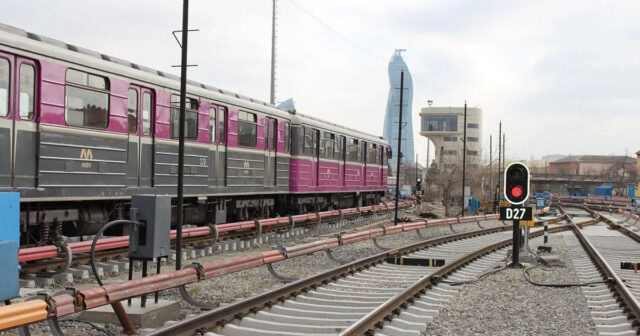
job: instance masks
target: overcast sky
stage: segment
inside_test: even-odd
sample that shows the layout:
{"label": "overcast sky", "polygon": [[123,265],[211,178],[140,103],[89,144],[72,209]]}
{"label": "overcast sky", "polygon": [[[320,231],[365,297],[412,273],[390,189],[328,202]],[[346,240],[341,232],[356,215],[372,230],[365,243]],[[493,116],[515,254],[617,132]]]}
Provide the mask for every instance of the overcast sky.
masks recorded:
{"label": "overcast sky", "polygon": [[[437,106],[460,106],[465,102],[483,109],[483,144],[488,147],[489,133],[496,135],[499,119],[507,133],[507,157],[527,159],[553,153],[574,154],[632,154],[640,149],[640,142],[636,136],[640,120],[640,19],[640,1],[551,1],[355,0],[345,1],[279,0],[278,19],[277,101],[293,97],[300,112],[381,135],[388,90],[387,64],[395,48],[407,49],[404,56],[414,80],[413,120],[417,153],[423,161],[426,156],[426,139],[419,136],[419,112],[429,98]],[[165,71],[179,72],[170,66],[180,63],[180,50],[170,31],[181,28],[181,1],[133,0],[90,1],[86,0],[48,1],[3,1],[0,5],[0,22]],[[271,28],[271,0],[191,0],[190,5],[190,27],[200,29],[189,37],[189,62],[199,66],[189,70],[189,78],[266,101],[269,97]]]}

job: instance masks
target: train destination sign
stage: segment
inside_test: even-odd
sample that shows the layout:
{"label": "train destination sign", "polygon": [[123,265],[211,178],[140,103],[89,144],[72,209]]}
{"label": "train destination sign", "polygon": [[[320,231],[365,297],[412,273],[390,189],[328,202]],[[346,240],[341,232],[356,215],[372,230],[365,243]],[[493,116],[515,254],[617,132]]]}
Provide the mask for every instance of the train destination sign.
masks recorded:
{"label": "train destination sign", "polygon": [[533,220],[533,211],[531,207],[500,207],[500,220],[525,220],[529,221]]}

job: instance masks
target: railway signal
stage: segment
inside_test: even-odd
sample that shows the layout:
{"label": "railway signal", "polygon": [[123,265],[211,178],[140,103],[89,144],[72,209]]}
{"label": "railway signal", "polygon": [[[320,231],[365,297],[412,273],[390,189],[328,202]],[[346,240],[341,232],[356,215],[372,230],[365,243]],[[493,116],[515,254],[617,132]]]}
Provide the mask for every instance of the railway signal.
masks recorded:
{"label": "railway signal", "polygon": [[530,207],[522,207],[529,197],[530,183],[530,175],[528,167],[522,163],[512,163],[505,169],[504,176],[504,188],[503,190],[505,198],[509,203],[509,207],[500,206],[500,220],[513,220],[513,240],[512,267],[520,267],[519,258],[519,253],[521,237],[520,220],[533,221],[533,209]]}
{"label": "railway signal", "polygon": [[525,203],[529,196],[530,182],[530,175],[528,167],[521,163],[512,163],[506,168],[504,175],[504,194],[507,201],[514,205],[519,205]]}

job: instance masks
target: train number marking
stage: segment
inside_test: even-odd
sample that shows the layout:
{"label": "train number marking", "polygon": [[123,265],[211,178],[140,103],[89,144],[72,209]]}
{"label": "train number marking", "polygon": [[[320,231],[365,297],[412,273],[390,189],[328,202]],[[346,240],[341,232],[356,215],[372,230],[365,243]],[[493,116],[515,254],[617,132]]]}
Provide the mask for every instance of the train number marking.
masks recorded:
{"label": "train number marking", "polygon": [[250,168],[250,163],[248,161],[244,161],[243,164],[243,168],[246,169]]}
{"label": "train number marking", "polygon": [[531,207],[500,207],[500,220],[532,220],[532,214],[533,212]]}
{"label": "train number marking", "polygon": [[207,165],[207,159],[205,158],[200,158],[200,166],[202,167],[206,167]]}

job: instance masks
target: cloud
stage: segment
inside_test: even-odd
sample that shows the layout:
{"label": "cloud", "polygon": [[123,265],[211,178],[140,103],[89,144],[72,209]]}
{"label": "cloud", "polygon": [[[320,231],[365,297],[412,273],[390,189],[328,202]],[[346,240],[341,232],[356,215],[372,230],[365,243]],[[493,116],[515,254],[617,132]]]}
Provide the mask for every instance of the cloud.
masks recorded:
{"label": "cloud", "polygon": [[[640,94],[636,80],[640,75],[640,23],[636,18],[640,4],[635,1],[499,1],[368,1],[362,0],[342,1],[280,0],[279,5],[278,34],[277,96],[280,101],[293,96],[301,112],[381,135],[388,89],[387,64],[395,48],[406,48],[405,58],[414,80],[413,120],[417,151],[425,158],[426,140],[419,136],[419,111],[429,98],[438,106],[461,106],[466,99],[470,106],[480,105],[484,116],[484,145],[488,145],[489,132],[496,135],[498,121],[502,119],[507,135],[507,155],[514,158],[527,158],[553,152],[602,154],[619,153],[626,147],[635,153],[634,126],[640,124]],[[170,66],[180,62],[180,51],[170,32],[181,28],[181,5],[180,1],[118,0],[106,2],[67,1],[63,3],[28,0],[4,4],[0,17],[1,22],[165,71],[178,72]],[[247,0],[229,1],[197,1],[191,1],[190,26],[201,30],[190,35],[189,62],[199,66],[189,70],[190,78],[256,98],[268,101],[271,51],[271,2]]]}

